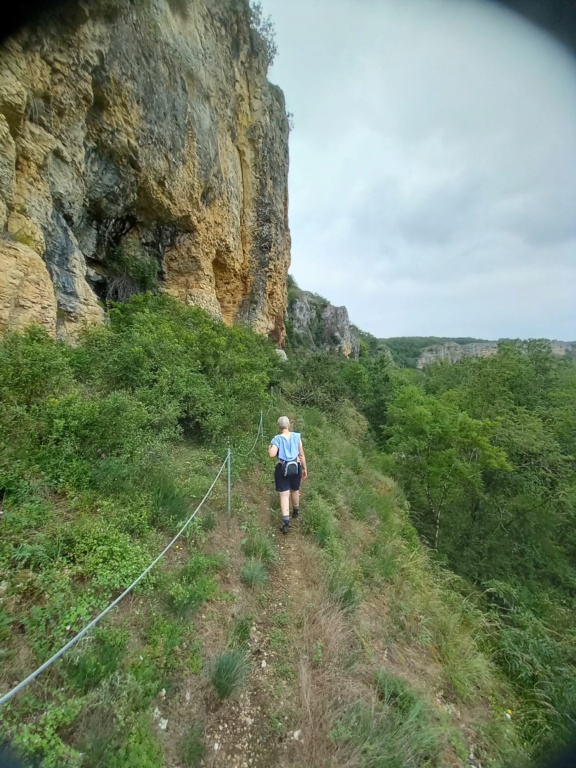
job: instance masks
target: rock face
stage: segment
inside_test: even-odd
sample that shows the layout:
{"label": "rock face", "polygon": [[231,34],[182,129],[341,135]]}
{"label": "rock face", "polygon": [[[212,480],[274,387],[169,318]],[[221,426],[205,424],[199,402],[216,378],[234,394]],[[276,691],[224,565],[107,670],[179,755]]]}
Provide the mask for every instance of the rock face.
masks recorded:
{"label": "rock face", "polygon": [[35,251],[24,245],[0,239],[0,333],[10,329],[19,330],[33,323],[43,325],[53,336],[56,330],[56,322],[57,310],[55,293],[45,263]]}
{"label": "rock face", "polygon": [[[459,344],[455,342],[449,342],[429,347],[422,352],[417,364],[417,367],[421,369],[427,365],[438,361],[447,360],[451,362],[457,362],[467,357],[488,357],[496,354],[498,349],[498,342],[478,342],[466,344]],[[559,356],[572,356],[576,351],[576,343],[570,342],[552,341],[550,342],[552,353]]]}
{"label": "rock face", "polygon": [[416,366],[420,369],[429,364],[434,362],[443,361],[457,362],[466,357],[484,357],[491,356],[497,353],[497,342],[479,342],[462,345],[455,342],[445,342],[447,343],[432,346],[423,350]]}
{"label": "rock face", "polygon": [[[88,5],[75,4],[54,18],[12,40],[0,54],[0,224],[5,242],[0,252],[0,272],[12,264],[15,252],[24,254],[18,296],[36,294],[43,309],[27,314],[62,336],[72,337],[83,324],[102,322],[111,263],[128,243],[159,262],[162,288],[187,303],[199,305],[229,323],[245,322],[283,344],[290,243],[287,213],[288,125],[282,91],[267,82],[265,53],[261,38],[251,27],[247,0],[98,0]],[[38,280],[30,290],[26,289],[27,274],[42,260],[52,281]],[[0,308],[2,318],[11,326],[10,311]],[[57,312],[48,312],[56,294]],[[5,244],[10,240],[19,245],[16,251]]]}
{"label": "rock face", "polygon": [[348,357],[356,358],[359,356],[360,342],[350,323],[346,307],[335,307],[322,297],[296,288],[291,288],[287,314],[287,326],[289,330],[290,340],[295,347],[303,346],[311,350],[334,350]]}

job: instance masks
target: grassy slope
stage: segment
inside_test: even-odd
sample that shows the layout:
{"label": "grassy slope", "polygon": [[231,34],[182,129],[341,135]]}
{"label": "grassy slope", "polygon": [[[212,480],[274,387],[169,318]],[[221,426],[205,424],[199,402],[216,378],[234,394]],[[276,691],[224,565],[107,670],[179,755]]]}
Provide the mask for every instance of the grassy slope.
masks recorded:
{"label": "grassy slope", "polygon": [[[30,688],[2,713],[1,732],[14,738],[26,753],[44,757],[44,765],[135,767],[218,765],[351,766],[462,765],[472,751],[484,765],[497,765],[516,747],[513,723],[505,719],[505,708],[515,708],[481,648],[489,627],[461,594],[456,580],[431,566],[408,520],[404,499],[394,483],[379,473],[361,446],[367,436],[362,418],[352,410],[343,411],[333,422],[313,410],[292,413],[289,405],[278,403],[278,410],[287,411],[305,437],[311,475],[304,492],[302,519],[286,541],[275,534],[278,520],[269,467],[252,458],[235,460],[234,516],[226,517],[223,484],[180,549],[174,550],[156,576],[107,619],[100,630]],[[58,584],[43,584],[41,566],[28,556],[5,575],[3,609],[6,630],[2,636],[2,691],[23,676],[85,620],[78,597],[91,589],[85,562],[80,580],[72,580],[76,599],[58,593]],[[79,500],[51,498],[45,519],[37,504],[19,502],[7,507],[5,523],[18,514],[18,534],[22,547],[55,540],[64,542],[86,511]],[[174,448],[169,461],[190,498],[198,501],[219,463],[215,455],[181,444]],[[160,549],[169,534],[146,528],[131,535],[147,558]],[[246,663],[247,679],[240,687],[241,670],[215,668],[215,661],[230,648]],[[254,587],[241,579],[246,565],[262,560],[266,582]],[[213,683],[221,687],[227,671],[234,691],[230,700],[219,701]],[[54,621],[45,617],[62,605],[62,612]],[[96,522],[106,523],[106,509],[100,509]],[[33,609],[38,608],[36,625],[28,622]]]}

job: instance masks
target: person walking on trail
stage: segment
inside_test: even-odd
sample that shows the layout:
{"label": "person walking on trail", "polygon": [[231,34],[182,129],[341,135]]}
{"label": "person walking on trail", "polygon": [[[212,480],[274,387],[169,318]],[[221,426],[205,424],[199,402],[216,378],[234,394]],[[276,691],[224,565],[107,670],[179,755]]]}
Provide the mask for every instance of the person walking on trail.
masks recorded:
{"label": "person walking on trail", "polygon": [[292,517],[296,519],[300,514],[299,501],[301,481],[307,477],[306,461],[302,443],[301,434],[290,430],[290,420],[284,416],[277,419],[279,433],[272,438],[268,449],[269,457],[277,459],[275,470],[275,484],[276,490],[279,494],[282,519],[281,531],[286,534],[289,530],[290,524],[290,495],[292,499]]}

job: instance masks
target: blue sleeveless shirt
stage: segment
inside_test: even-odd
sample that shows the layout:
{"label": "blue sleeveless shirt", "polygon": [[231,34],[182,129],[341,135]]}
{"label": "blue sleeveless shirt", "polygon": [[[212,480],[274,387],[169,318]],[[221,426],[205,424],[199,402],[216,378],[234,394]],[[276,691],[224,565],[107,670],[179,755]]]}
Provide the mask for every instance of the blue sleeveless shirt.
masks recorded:
{"label": "blue sleeveless shirt", "polygon": [[278,447],[278,458],[284,461],[294,461],[298,456],[298,449],[301,438],[301,433],[292,432],[289,439],[280,433],[271,439],[271,444]]}

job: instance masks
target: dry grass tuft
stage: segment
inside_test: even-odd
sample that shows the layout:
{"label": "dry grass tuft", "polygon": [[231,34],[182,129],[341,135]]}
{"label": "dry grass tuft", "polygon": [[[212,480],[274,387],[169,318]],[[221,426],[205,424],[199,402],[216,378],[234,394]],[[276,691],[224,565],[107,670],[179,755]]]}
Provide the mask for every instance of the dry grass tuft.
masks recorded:
{"label": "dry grass tuft", "polygon": [[349,746],[335,744],[330,736],[342,711],[354,701],[373,696],[363,681],[365,674],[360,668],[356,660],[359,656],[358,640],[344,614],[328,598],[325,584],[318,583],[314,595],[309,595],[309,602],[303,617],[303,626],[298,645],[298,677],[300,692],[300,717],[303,733],[303,741],[297,764],[322,768],[354,768],[359,765]]}

